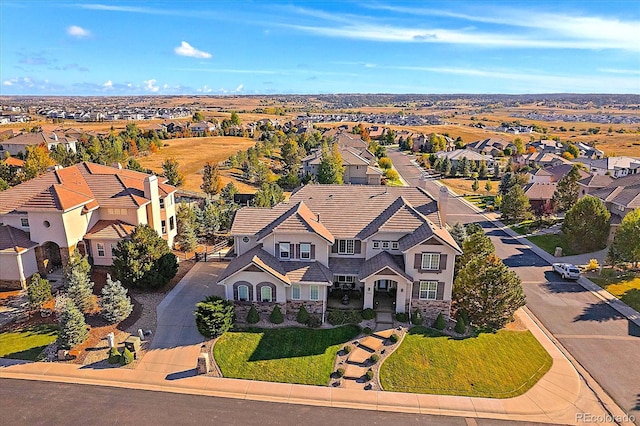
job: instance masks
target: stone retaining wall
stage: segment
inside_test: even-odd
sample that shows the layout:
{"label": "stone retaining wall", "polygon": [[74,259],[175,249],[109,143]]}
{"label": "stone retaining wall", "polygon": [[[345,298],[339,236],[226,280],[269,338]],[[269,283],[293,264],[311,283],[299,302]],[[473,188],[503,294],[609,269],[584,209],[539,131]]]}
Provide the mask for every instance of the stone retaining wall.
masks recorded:
{"label": "stone retaining wall", "polygon": [[439,313],[442,313],[446,321],[450,321],[451,301],[433,300],[428,300],[412,299],[411,304],[411,313],[413,313],[416,309],[420,310],[424,319],[432,321],[436,319]]}
{"label": "stone retaining wall", "polygon": [[315,301],[291,300],[286,302],[287,308],[287,312],[292,315],[294,319],[303,304],[309,314],[322,314],[323,302],[321,301]]}
{"label": "stone retaining wall", "polygon": [[287,306],[284,304],[272,302],[242,302],[234,301],[235,309],[235,314],[237,319],[243,322],[245,321],[248,313],[252,305],[256,308],[262,320],[263,319],[268,319],[275,306],[278,305],[283,315],[286,315],[287,311]]}

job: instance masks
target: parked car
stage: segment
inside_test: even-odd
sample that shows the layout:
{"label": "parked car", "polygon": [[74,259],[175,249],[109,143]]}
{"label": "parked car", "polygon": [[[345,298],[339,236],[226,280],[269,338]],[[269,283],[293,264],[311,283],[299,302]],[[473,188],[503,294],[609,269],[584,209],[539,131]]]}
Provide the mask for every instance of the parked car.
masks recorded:
{"label": "parked car", "polygon": [[563,279],[569,279],[576,280],[580,278],[580,270],[575,265],[566,263],[555,263],[552,265],[554,271],[562,276]]}

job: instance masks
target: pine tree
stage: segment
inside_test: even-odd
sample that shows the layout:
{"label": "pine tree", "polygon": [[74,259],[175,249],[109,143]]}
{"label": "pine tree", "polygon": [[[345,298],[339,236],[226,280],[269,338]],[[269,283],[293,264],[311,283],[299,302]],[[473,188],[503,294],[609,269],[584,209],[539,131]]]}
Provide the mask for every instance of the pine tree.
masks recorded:
{"label": "pine tree", "polygon": [[129,316],[133,310],[133,306],[130,298],[127,294],[128,290],[123,287],[119,281],[113,281],[108,273],[106,284],[101,291],[101,296],[100,303],[103,318],[110,323],[114,323],[121,322]]}
{"label": "pine tree", "polygon": [[48,280],[41,277],[39,273],[35,273],[31,278],[31,281],[28,287],[28,292],[29,304],[32,309],[39,309],[42,305],[45,302],[52,298],[51,286]]}
{"label": "pine tree", "polygon": [[458,245],[461,247],[466,239],[467,239],[467,235],[465,227],[461,223],[457,222],[452,228],[450,232],[451,235]]}
{"label": "pine tree", "polygon": [[480,164],[478,168],[478,177],[482,179],[487,177],[486,176],[488,175],[488,171],[487,164],[485,160],[481,160]]}
{"label": "pine tree", "polygon": [[203,176],[202,178],[203,182],[201,186],[202,191],[209,195],[216,195],[221,191],[222,187],[222,183],[219,170],[219,166],[211,162],[206,162],[203,168]]}
{"label": "pine tree", "polygon": [[477,192],[479,188],[479,183],[477,178],[473,180],[472,187],[472,188],[474,192]]}
{"label": "pine tree", "polygon": [[177,186],[181,186],[184,182],[184,177],[179,170],[179,165],[178,161],[172,158],[167,158],[162,164],[162,166],[165,176],[168,180],[169,185]]}
{"label": "pine tree", "polygon": [[221,195],[221,199],[227,204],[233,204],[234,202],[234,196],[238,193],[238,189],[237,188],[233,182],[229,182],[222,190]]}
{"label": "pine tree", "polygon": [[493,190],[493,185],[491,181],[492,180],[487,180],[484,187],[487,192],[491,192],[492,188]]}
{"label": "pine tree", "polygon": [[58,336],[58,344],[60,348],[69,349],[85,341],[88,336],[88,332],[86,323],[82,314],[71,299],[67,299],[62,311],[59,316],[59,320],[60,330]]}
{"label": "pine tree", "polygon": [[84,272],[81,268],[75,268],[70,271],[70,275],[65,287],[69,298],[73,301],[77,308],[86,313],[90,311],[94,308],[94,297],[92,292],[94,284],[90,279],[88,274]]}
{"label": "pine tree", "polygon": [[175,238],[175,242],[183,252],[189,252],[194,250],[197,245],[197,240],[193,224],[195,220],[195,214],[192,208],[183,202],[179,205],[176,217],[177,219],[177,234]]}
{"label": "pine tree", "polygon": [[82,256],[77,248],[71,253],[68,261],[63,270],[63,279],[67,282],[70,280],[72,271],[78,271],[83,274],[89,275],[91,270],[91,266],[86,255]]}
{"label": "pine tree", "polygon": [[515,184],[503,198],[501,207],[502,219],[508,221],[519,222],[526,219],[530,214],[530,203],[528,198],[520,185]]}

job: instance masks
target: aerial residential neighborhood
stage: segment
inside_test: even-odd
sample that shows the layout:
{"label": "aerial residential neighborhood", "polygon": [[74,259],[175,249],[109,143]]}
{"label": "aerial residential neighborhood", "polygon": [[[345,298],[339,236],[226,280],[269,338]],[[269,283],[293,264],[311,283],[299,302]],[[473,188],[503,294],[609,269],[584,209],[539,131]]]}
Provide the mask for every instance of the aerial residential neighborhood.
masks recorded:
{"label": "aerial residential neighborhood", "polygon": [[40,2],[0,2],[0,382],[3,425],[62,424],[409,424],[462,425],[559,424],[640,425],[640,153],[640,75],[638,69],[640,10],[631,2],[438,2],[214,1]]}

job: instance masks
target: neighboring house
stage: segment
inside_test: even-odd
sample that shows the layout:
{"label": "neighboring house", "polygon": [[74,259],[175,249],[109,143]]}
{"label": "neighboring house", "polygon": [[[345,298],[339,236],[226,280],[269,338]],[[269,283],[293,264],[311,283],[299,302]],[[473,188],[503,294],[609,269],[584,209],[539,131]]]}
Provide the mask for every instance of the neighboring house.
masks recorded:
{"label": "neighboring house", "polygon": [[617,228],[626,214],[637,208],[640,208],[640,173],[635,174],[613,180],[610,184],[602,188],[594,190],[591,194],[601,199],[611,214],[611,222],[612,228],[610,234],[610,241],[612,240]]}
{"label": "neighboring house", "polygon": [[203,136],[207,133],[210,133],[216,130],[216,124],[209,122],[200,122],[192,124],[189,128],[193,136]]}
{"label": "neighboring house", "polygon": [[449,158],[452,164],[453,169],[458,167],[458,163],[462,158],[466,158],[467,160],[477,162],[475,163],[479,165],[481,161],[485,161],[487,165],[490,169],[494,167],[494,157],[488,155],[484,155],[471,150],[465,149],[457,149],[452,151],[446,152],[442,151],[435,154],[439,158]]}
{"label": "neighboring house", "polygon": [[[177,188],[158,181],[157,176],[85,162],[68,167],[55,170],[11,188],[0,193],[0,223],[3,227],[2,264],[2,274],[0,284],[24,287],[27,279],[36,272],[45,274],[67,263],[70,253],[76,248],[83,254],[88,254],[92,263],[96,265],[112,265],[112,248],[121,240],[128,237],[136,225],[147,224],[155,229],[171,247],[177,233],[176,224],[174,194]],[[34,263],[31,258],[33,248]],[[8,270],[4,265],[12,265]]]}
{"label": "neighboring house", "polygon": [[598,159],[593,159],[581,157],[574,161],[584,164],[592,173],[600,175],[609,175],[614,178],[618,178],[633,174],[640,173],[640,158],[630,157],[623,156],[625,157],[610,157]]}
{"label": "neighboring house", "polygon": [[564,147],[561,142],[554,140],[540,140],[534,141],[527,144],[526,145],[527,150],[532,147],[538,152],[543,153],[550,153],[554,154],[561,155],[564,150]]}
{"label": "neighboring house", "polygon": [[594,174],[577,181],[580,188],[579,194],[580,198],[586,195],[592,194],[595,190],[603,188],[607,186],[612,183],[614,179],[607,175],[602,175]]}
{"label": "neighboring house", "polygon": [[26,146],[32,146],[45,145],[51,152],[57,145],[62,144],[66,149],[68,151],[76,152],[76,147],[77,139],[65,137],[60,137],[54,132],[50,133],[40,132],[36,133],[24,133],[2,142],[0,142],[0,157],[4,157],[4,151],[8,152],[13,156],[20,154],[26,154]]}
{"label": "neighboring house", "polygon": [[526,184],[523,188],[524,193],[528,197],[531,207],[535,211],[540,210],[546,203],[551,202],[557,186],[556,182],[549,182],[543,183],[537,182],[539,183],[532,183]]}
{"label": "neighboring house", "polygon": [[231,230],[236,256],[216,282],[225,287],[225,297],[236,302],[238,315],[244,316],[252,304],[263,312],[270,312],[276,303],[284,313],[295,315],[302,305],[311,313],[325,315],[329,294],[336,289],[348,289],[362,296],[363,308],[375,308],[379,298],[392,299],[397,313],[420,310],[426,318],[434,319],[441,312],[449,318],[455,257],[463,253],[445,227],[448,191],[444,188],[436,202],[425,190],[413,187],[387,187],[328,185],[307,185],[291,195],[289,203],[281,203],[270,209],[245,207],[237,211]]}
{"label": "neighboring house", "polygon": [[585,144],[581,142],[578,142],[574,145],[579,149],[581,157],[586,157],[592,159],[600,159],[604,157],[604,152],[594,147]]}
{"label": "neighboring house", "polygon": [[[373,154],[365,148],[341,147],[339,151],[342,158],[344,168],[343,181],[346,184],[375,185],[381,185],[381,181],[383,173],[379,168],[375,166],[376,160]],[[322,160],[321,155],[321,150],[317,150],[302,159],[301,164],[303,174],[317,175],[319,166]]]}
{"label": "neighboring house", "polygon": [[513,157],[514,163],[521,165],[526,165],[532,167],[540,167],[542,168],[553,167],[564,164],[572,164],[571,162],[558,155],[551,153],[537,152],[521,155]]}
{"label": "neighboring house", "polygon": [[515,145],[510,142],[506,141],[502,139],[494,138],[490,138],[473,142],[466,145],[465,148],[484,155],[490,155],[494,157],[503,155],[504,150],[508,147],[515,153]]}
{"label": "neighboring house", "polygon": [[554,175],[550,172],[543,168],[539,168],[529,174],[529,183],[550,183],[554,181]]}

